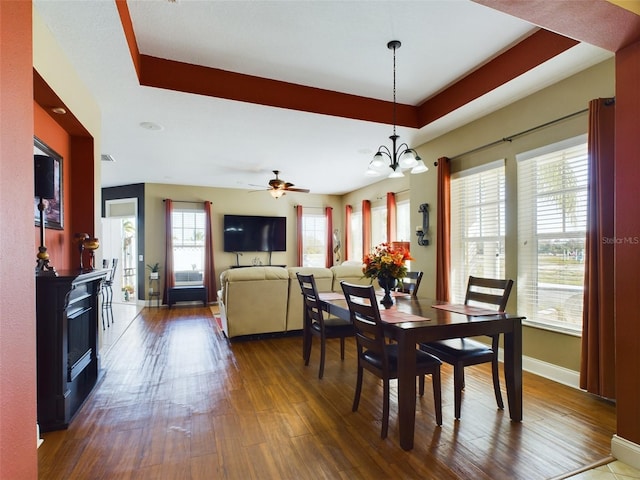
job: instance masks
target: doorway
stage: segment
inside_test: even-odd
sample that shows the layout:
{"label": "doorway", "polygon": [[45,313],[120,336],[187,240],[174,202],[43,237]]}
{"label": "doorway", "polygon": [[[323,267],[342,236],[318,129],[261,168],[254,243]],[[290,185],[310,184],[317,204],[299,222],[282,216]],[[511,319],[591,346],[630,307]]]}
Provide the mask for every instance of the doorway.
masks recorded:
{"label": "doorway", "polygon": [[137,247],[137,198],[126,198],[125,199],[109,200],[105,201],[105,216],[102,220],[103,244],[103,259],[108,260],[111,266],[111,259],[117,259],[117,266],[113,284],[113,302],[135,304],[139,297],[137,290],[137,263],[138,254]]}

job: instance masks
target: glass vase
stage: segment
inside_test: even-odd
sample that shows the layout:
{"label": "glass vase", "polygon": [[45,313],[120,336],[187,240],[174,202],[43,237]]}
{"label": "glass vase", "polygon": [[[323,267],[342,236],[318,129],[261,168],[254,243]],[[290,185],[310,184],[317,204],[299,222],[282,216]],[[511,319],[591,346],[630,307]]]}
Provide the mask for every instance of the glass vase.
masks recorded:
{"label": "glass vase", "polygon": [[393,304],[393,300],[391,296],[391,291],[395,288],[397,284],[397,280],[396,278],[384,275],[380,275],[382,276],[378,276],[378,283],[384,291],[384,295],[380,303],[386,307],[384,308],[388,308]]}

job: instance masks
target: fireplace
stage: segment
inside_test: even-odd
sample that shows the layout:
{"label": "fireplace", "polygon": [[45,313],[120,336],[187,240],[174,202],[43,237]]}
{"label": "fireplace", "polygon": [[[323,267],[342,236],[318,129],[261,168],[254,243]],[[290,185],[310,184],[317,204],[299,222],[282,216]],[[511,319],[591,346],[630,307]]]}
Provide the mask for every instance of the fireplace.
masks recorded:
{"label": "fireplace", "polygon": [[95,270],[87,272],[59,272],[58,276],[36,276],[37,355],[37,397],[38,422],[43,432],[66,428],[73,417],[95,385],[100,375],[99,357],[97,347],[100,286],[106,275],[107,270]]}

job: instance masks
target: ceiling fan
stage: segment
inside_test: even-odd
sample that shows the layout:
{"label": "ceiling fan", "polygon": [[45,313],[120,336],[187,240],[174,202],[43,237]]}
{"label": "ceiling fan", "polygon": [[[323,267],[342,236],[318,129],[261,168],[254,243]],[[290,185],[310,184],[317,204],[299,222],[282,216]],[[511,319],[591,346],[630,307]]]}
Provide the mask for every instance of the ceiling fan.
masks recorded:
{"label": "ceiling fan", "polygon": [[310,193],[310,189],[296,188],[293,183],[287,182],[279,178],[280,170],[272,170],[276,177],[268,182],[269,188],[266,190],[270,192],[271,196],[277,199],[284,195],[287,192]]}

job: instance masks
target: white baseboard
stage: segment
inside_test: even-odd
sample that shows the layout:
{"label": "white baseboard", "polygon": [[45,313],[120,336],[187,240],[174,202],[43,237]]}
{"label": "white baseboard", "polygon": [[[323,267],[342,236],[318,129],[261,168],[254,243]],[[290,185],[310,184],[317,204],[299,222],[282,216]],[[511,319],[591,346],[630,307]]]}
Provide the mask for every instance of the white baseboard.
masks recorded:
{"label": "white baseboard", "polygon": [[[579,389],[579,372],[575,371],[549,363],[531,357],[523,356],[522,360],[523,364],[523,370],[574,388]],[[503,361],[503,351],[501,348],[499,354],[500,361]]]}
{"label": "white baseboard", "polygon": [[618,436],[619,435],[614,434],[611,443],[611,451],[613,456],[618,460],[636,469],[640,469],[640,445],[637,444]]}
{"label": "white baseboard", "polygon": [[40,436],[39,424],[37,422],[36,424],[36,430],[37,444],[37,448],[39,448],[42,444],[44,441]]}
{"label": "white baseboard", "polygon": [[[574,371],[532,358],[523,356],[523,370],[533,373],[557,382],[574,388],[579,389],[579,372]],[[611,455],[616,459],[632,467],[640,470],[640,445],[639,445],[614,434],[611,441]],[[502,349],[500,355],[502,361]]]}

